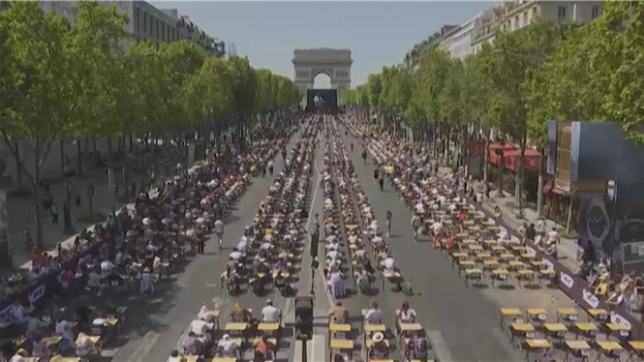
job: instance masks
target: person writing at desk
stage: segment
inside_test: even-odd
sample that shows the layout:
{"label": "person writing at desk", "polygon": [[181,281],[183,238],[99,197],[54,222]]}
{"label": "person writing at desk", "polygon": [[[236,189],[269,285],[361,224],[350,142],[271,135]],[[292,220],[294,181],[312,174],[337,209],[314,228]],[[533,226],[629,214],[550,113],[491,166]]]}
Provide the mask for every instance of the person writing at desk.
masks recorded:
{"label": "person writing at desk", "polygon": [[273,303],[271,299],[266,300],[266,305],[262,310],[262,322],[265,323],[279,323],[280,321],[281,315],[281,311],[273,306]]}
{"label": "person writing at desk", "polygon": [[332,318],[335,323],[345,323],[345,322],[349,317],[349,311],[344,307],[340,301],[336,301],[336,307],[331,313]]}
{"label": "person writing at desk", "polygon": [[370,307],[365,315],[365,323],[368,324],[381,324],[382,322],[382,313],[380,309],[378,307],[378,302],[374,300],[373,302],[372,300]]}
{"label": "person writing at desk", "polygon": [[230,358],[237,358],[237,352],[239,347],[236,342],[232,340],[228,334],[224,334],[223,341],[219,344],[218,349],[221,357]]}
{"label": "person writing at desk", "polygon": [[409,354],[408,359],[426,360],[428,353],[429,348],[427,339],[423,336],[421,331],[417,331],[409,341],[407,346],[407,350]]}
{"label": "person writing at desk", "polygon": [[185,362],[186,360],[177,350],[173,350],[170,355],[166,362]]}
{"label": "person writing at desk", "polygon": [[400,312],[398,316],[400,323],[415,323],[417,315],[414,309],[410,308],[409,302],[405,301],[402,305]]}
{"label": "person writing at desk", "polygon": [[267,335],[263,335],[259,341],[255,346],[254,357],[253,362],[263,362],[270,358],[270,352],[274,347],[269,341]]}
{"label": "person writing at desk", "polygon": [[384,359],[388,357],[389,347],[384,339],[384,334],[381,332],[376,332],[372,338],[373,343],[370,351],[370,355],[372,359]]}
{"label": "person writing at desk", "polygon": [[247,311],[238,303],[236,303],[233,308],[233,310],[231,314],[231,318],[233,322],[237,323],[239,322],[244,323],[248,323],[249,320]]}

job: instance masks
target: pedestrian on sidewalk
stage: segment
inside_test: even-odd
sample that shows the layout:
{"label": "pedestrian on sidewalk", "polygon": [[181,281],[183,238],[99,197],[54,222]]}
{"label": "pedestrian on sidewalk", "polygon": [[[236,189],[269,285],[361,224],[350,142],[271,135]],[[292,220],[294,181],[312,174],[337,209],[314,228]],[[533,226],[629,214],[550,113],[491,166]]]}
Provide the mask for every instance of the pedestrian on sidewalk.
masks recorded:
{"label": "pedestrian on sidewalk", "polygon": [[390,210],[388,210],[386,214],[386,222],[387,232],[386,237],[389,238],[391,237],[391,228],[392,218],[392,214]]}
{"label": "pedestrian on sidewalk", "polygon": [[204,254],[205,252],[205,239],[204,237],[200,237],[198,241],[198,253],[200,254]]}
{"label": "pedestrian on sidewalk", "polygon": [[558,232],[556,231],[556,227],[553,227],[551,231],[549,232],[548,233],[548,243],[554,243],[559,244],[560,242],[560,238]]}
{"label": "pedestrian on sidewalk", "polygon": [[50,212],[52,219],[52,224],[57,225],[58,223],[58,218],[59,216],[57,207],[55,203],[52,203],[50,208]]}
{"label": "pedestrian on sidewalk", "polygon": [[223,242],[224,230],[224,223],[221,219],[217,219],[214,225],[215,233],[218,245],[218,249],[221,250],[222,242]]}
{"label": "pedestrian on sidewalk", "polygon": [[378,183],[381,191],[384,191],[384,179],[382,175],[380,175],[380,177],[378,179]]}

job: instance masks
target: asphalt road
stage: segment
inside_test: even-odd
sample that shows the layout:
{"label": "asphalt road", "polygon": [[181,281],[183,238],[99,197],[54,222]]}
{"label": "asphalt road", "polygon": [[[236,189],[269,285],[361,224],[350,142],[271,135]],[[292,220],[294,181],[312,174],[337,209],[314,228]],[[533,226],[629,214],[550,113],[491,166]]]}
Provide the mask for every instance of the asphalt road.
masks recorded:
{"label": "asphalt road", "polygon": [[[267,298],[273,299],[277,308],[286,309],[286,299],[273,295],[258,297],[251,293],[245,293],[238,297],[231,297],[222,291],[219,276],[223,273],[231,248],[238,243],[246,226],[254,217],[261,201],[266,197],[274,179],[267,176],[266,178],[256,177],[251,185],[232,210],[226,221],[223,248],[219,253],[214,237],[207,242],[204,255],[194,258],[171,285],[165,285],[162,291],[153,299],[146,299],[129,306],[127,327],[121,332],[122,343],[112,358],[113,361],[144,362],[166,361],[171,350],[176,347],[190,323],[204,305],[210,308],[219,309],[223,322],[237,301],[247,308],[252,308],[254,312],[261,310]],[[279,173],[283,167],[283,160],[279,152],[274,161],[275,172]],[[290,151],[300,137],[297,133],[286,146]]]}
{"label": "asphalt road", "polygon": [[[361,184],[370,202],[376,218],[381,225],[385,225],[387,209],[393,213],[392,237],[387,240],[397,264],[406,280],[410,280],[416,295],[409,297],[391,291],[391,285],[387,283],[384,290],[379,290],[371,296],[355,295],[343,300],[344,305],[351,311],[352,316],[360,316],[360,310],[368,307],[370,300],[377,300],[384,314],[384,324],[391,329],[395,326],[395,310],[399,308],[404,301],[408,301],[418,314],[419,322],[424,327],[433,346],[435,357],[442,361],[492,361],[505,362],[521,360],[525,357],[510,346],[508,334],[503,333],[499,325],[499,304],[484,295],[484,291],[465,285],[444,254],[433,250],[430,243],[426,241],[414,242],[410,225],[411,213],[400,200],[397,192],[387,185],[382,193],[373,177],[374,166],[372,162],[363,165],[360,156],[363,150],[360,141],[351,135],[345,136],[345,126],[338,126],[347,147],[353,142],[354,148],[351,158]],[[359,323],[360,317],[352,323],[355,329]],[[400,358],[399,352],[393,352],[392,358]],[[379,279],[375,286],[381,289],[381,283]]]}

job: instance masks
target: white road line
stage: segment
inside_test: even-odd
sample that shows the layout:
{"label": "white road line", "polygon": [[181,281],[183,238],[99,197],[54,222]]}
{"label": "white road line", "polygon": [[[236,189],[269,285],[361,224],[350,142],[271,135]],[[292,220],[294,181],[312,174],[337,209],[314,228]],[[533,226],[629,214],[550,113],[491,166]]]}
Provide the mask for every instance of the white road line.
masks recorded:
{"label": "white road line", "polygon": [[335,302],[333,297],[330,291],[326,286],[326,279],[325,277],[322,269],[318,268],[318,273],[322,282],[322,287],[327,298],[329,303],[330,308],[334,308],[335,306]]}
{"label": "white road line", "polygon": [[157,342],[161,335],[155,332],[148,332],[144,337],[141,343],[130,357],[127,362],[142,362],[147,355]]}
{"label": "white road line", "polygon": [[431,330],[427,329],[427,336],[430,340],[431,346],[435,353],[439,361],[448,362],[454,362],[450,351],[445,340],[444,339],[442,333],[438,330]]}

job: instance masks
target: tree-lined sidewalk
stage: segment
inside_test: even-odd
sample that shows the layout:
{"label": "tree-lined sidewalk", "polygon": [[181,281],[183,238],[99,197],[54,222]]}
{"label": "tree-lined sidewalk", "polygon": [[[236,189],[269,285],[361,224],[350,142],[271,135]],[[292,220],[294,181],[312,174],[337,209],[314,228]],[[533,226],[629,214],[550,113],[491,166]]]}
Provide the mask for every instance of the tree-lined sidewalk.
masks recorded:
{"label": "tree-lined sidewalk", "polygon": [[[277,122],[279,114],[289,107],[297,105],[301,98],[296,84],[289,79],[264,70],[254,70],[247,58],[231,57],[227,59],[209,57],[199,45],[188,41],[182,41],[166,44],[138,43],[124,30],[129,18],[112,6],[84,0],[76,5],[73,24],[64,16],[45,12],[40,2],[2,2],[0,15],[0,133],[16,161],[21,175],[31,194],[35,224],[34,237],[36,244],[43,245],[46,217],[41,200],[48,195],[42,189],[42,166],[49,154],[60,149],[60,158],[65,160],[64,147],[56,146],[66,142],[80,142],[85,139],[106,139],[108,144],[104,162],[109,173],[118,177],[115,156],[120,145],[134,141],[142,144],[136,148],[141,162],[145,161],[144,152],[156,148],[158,141],[170,142],[186,148],[196,133],[201,142],[210,142],[220,137],[223,130],[233,128],[237,140],[243,141],[255,125],[257,114],[269,114],[261,122]],[[17,144],[27,140],[33,149],[28,156],[33,159],[34,169],[28,169]],[[73,205],[73,193],[68,191],[63,189],[64,205]],[[156,166],[157,156],[150,161]]]}

